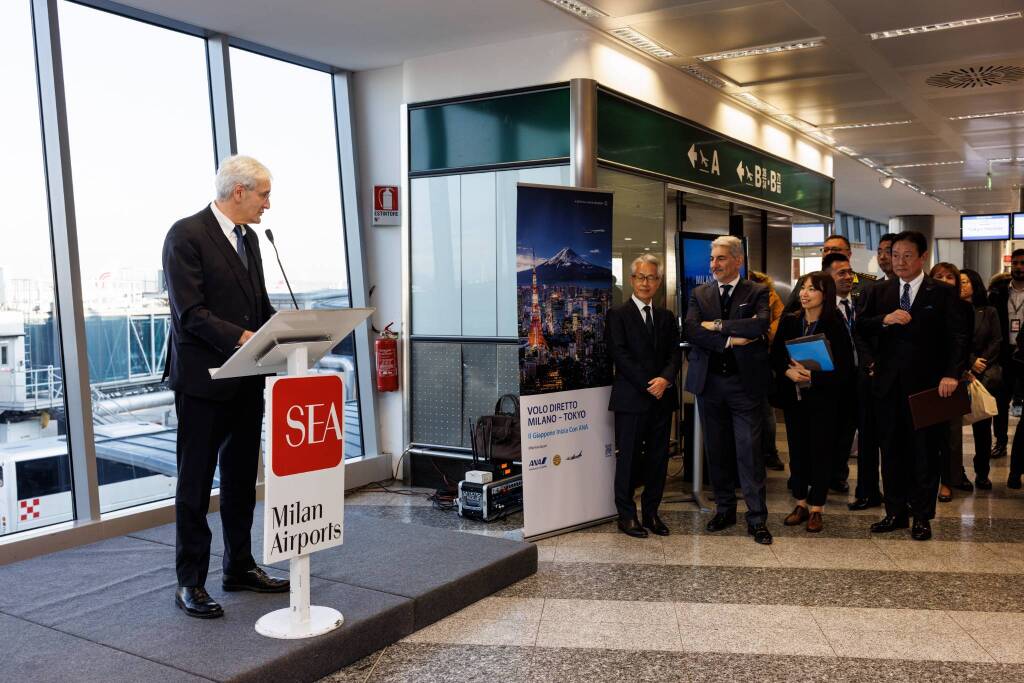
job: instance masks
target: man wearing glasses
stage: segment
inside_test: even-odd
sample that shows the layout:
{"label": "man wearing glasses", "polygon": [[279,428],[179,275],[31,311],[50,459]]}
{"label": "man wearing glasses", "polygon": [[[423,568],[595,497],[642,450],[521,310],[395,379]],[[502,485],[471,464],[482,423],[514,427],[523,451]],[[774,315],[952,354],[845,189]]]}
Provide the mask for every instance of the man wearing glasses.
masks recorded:
{"label": "man wearing glasses", "polygon": [[[831,254],[835,253],[843,255],[852,265],[852,249],[849,241],[844,235],[834,234],[828,237],[823,244],[822,253],[823,260]],[[877,281],[877,277],[870,274],[854,272],[853,277],[852,299],[857,304],[862,303],[861,298],[865,291]]]}
{"label": "man wearing glasses", "polygon": [[[606,341],[615,370],[609,407],[614,412],[616,459],[614,494],[618,517],[618,527],[623,533],[636,538],[646,538],[649,532],[666,537],[670,532],[657,514],[665,485],[672,412],[678,409],[676,383],[681,361],[679,330],[675,315],[667,309],[655,306],[653,300],[662,280],[663,267],[658,257],[645,253],[631,263],[632,296],[626,302],[609,310],[606,319]],[[643,524],[638,521],[634,492],[638,484],[644,485],[641,501]]]}

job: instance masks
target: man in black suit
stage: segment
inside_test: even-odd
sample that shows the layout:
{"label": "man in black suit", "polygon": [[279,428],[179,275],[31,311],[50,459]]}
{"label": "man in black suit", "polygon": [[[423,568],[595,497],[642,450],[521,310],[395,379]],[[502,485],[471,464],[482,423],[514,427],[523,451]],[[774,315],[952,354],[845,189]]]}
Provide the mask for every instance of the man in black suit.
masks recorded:
{"label": "man in black suit", "polygon": [[207,370],[220,366],[275,313],[266,292],[258,236],[247,225],[260,222],[263,211],[270,208],[270,172],[253,158],[236,156],[223,160],[216,177],[217,199],[198,213],[174,223],[164,240],[163,257],[171,314],[171,334],[166,372],[174,391],[177,414],[176,567],[177,577],[176,604],[191,617],[208,618],[223,616],[223,608],[204,590],[210,558],[211,532],[206,519],[215,467],[220,464],[220,506],[225,546],[222,585],[225,591],[286,592],[289,582],[272,578],[257,566],[251,552],[250,530],[252,526],[263,411],[263,377],[213,381]]}
{"label": "man in black suit", "polygon": [[941,446],[948,437],[948,422],[915,431],[908,401],[909,395],[938,387],[940,396],[949,397],[956,389],[965,367],[968,345],[956,290],[927,276],[922,272],[927,259],[927,240],[920,232],[906,231],[896,236],[891,250],[895,277],[871,289],[856,331],[858,344],[871,359],[872,388],[877,398],[876,411],[882,446],[882,475],[886,516],[871,526],[872,533],[885,533],[909,526],[908,512],[914,516],[912,538],[923,541],[931,538],[930,520],[934,517],[942,461]]}
{"label": "man in black suit", "polygon": [[[1014,396],[1019,374],[1013,356],[1016,350],[1017,336],[1024,327],[1024,249],[1015,249],[1011,256],[1010,279],[993,285],[989,293],[989,304],[995,308],[1000,322],[1001,336],[1002,341],[999,357],[999,362],[1002,372],[1001,390],[996,395],[999,412],[993,419],[993,430],[996,441],[989,457],[996,459],[1006,456],[1008,437],[1008,424],[1010,403]],[[1010,477],[1010,488],[1019,488],[1020,475]],[[1018,453],[1019,460],[1023,457]]]}
{"label": "man in black suit", "polygon": [[[737,473],[748,510],[746,519],[749,533],[760,544],[771,544],[773,538],[766,525],[767,517],[764,456],[761,447],[762,401],[771,383],[768,346],[765,339],[770,325],[769,294],[767,287],[741,278],[740,271],[744,260],[741,240],[732,236],[722,236],[713,241],[710,267],[715,280],[694,289],[688,303],[685,324],[685,339],[691,344],[685,388],[696,395],[706,444],[710,475],[716,498],[716,513],[707,525],[707,531],[718,531],[736,524],[735,477]],[[725,440],[727,434],[734,439],[734,449]]]}
{"label": "man in black suit", "polygon": [[[678,326],[675,315],[668,310],[653,305],[653,298],[659,287],[663,276],[662,264],[655,255],[645,254],[632,261],[631,268],[632,296],[626,302],[609,310],[606,319],[606,341],[615,370],[609,407],[615,414],[616,469],[614,489],[619,529],[630,536],[643,538],[648,535],[645,528],[658,535],[667,536],[670,531],[657,514],[665,486],[672,413],[679,408],[676,383],[681,361]],[[638,481],[645,486],[641,498],[643,525],[638,522],[634,493]]]}

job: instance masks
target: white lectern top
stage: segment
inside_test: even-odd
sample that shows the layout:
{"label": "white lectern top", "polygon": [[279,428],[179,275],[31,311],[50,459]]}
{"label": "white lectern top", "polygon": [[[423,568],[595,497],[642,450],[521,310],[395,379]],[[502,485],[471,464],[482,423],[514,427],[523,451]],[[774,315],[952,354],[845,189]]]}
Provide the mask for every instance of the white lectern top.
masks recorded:
{"label": "white lectern top", "polygon": [[219,368],[210,368],[212,379],[225,379],[239,377],[283,373],[288,370],[287,360],[290,351],[303,346],[307,351],[307,370],[313,366],[373,312],[373,308],[350,308],[346,309],[280,310],[266,323]]}

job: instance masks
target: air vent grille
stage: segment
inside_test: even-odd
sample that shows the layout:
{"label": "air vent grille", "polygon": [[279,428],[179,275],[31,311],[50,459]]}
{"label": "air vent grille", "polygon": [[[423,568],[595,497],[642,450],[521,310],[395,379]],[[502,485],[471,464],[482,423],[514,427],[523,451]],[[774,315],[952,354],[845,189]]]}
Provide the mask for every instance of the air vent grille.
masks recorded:
{"label": "air vent grille", "polygon": [[926,82],[929,86],[947,88],[979,88],[1011,84],[1024,80],[1024,67],[1018,66],[985,66],[960,68],[927,77]]}

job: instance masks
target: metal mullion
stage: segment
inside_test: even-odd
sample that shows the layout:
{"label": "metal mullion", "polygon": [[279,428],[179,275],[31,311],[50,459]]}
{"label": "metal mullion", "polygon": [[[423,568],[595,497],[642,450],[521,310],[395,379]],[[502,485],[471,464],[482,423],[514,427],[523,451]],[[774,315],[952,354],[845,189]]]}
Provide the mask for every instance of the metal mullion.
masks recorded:
{"label": "metal mullion", "polygon": [[[351,75],[345,71],[332,74],[338,157],[350,301],[352,307],[366,307],[368,303],[367,264],[362,237],[363,215],[359,192],[358,163],[354,129],[354,114],[352,110]],[[372,457],[380,454],[372,365],[370,358],[370,324],[368,320],[355,329],[356,362],[363,454]],[[387,476],[390,476],[390,462],[387,462]]]}
{"label": "metal mullion", "polygon": [[58,330],[63,368],[63,381],[67,420],[67,440],[72,466],[73,492],[77,521],[99,521],[100,514],[84,311],[70,153],[59,26],[57,0],[31,0],[46,178],[54,270]]}
{"label": "metal mullion", "polygon": [[237,145],[230,63],[229,38],[221,33],[206,38],[206,48],[209,92],[214,138],[215,165],[218,166],[222,160],[237,153]]}

